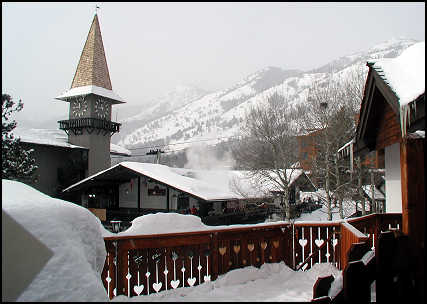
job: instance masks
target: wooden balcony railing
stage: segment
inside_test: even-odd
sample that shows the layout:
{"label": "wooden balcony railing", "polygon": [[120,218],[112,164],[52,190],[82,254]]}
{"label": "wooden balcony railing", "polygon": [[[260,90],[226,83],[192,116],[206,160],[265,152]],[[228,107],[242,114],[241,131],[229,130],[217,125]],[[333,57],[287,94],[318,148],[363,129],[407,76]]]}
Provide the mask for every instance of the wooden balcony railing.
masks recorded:
{"label": "wooden balcony railing", "polygon": [[249,266],[259,267],[265,263],[283,262],[294,270],[307,270],[317,263],[333,263],[338,269],[344,269],[347,263],[347,255],[353,243],[369,240],[375,245],[377,233],[393,224],[395,229],[401,226],[401,215],[389,214],[371,215],[346,221],[307,223],[275,223],[223,229],[215,229],[204,231],[148,235],[105,237],[107,256],[101,278],[110,299],[119,294],[130,296],[145,295],[165,290],[198,285],[204,282],[214,280],[220,275],[234,269]]}

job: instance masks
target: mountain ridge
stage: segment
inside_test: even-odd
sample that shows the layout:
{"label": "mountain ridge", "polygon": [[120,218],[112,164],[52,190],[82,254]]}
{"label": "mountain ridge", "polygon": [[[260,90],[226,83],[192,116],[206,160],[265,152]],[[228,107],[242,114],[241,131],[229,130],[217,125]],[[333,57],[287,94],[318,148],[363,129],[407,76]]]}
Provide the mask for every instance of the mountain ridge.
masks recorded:
{"label": "mountain ridge", "polygon": [[418,41],[411,39],[392,39],[376,45],[365,51],[361,51],[340,57],[320,67],[306,71],[291,69],[287,70],[279,67],[269,66],[253,73],[226,89],[210,92],[193,88],[188,89],[187,96],[176,97],[166,98],[156,106],[158,110],[153,117],[151,109],[147,109],[133,116],[132,120],[127,119],[123,120],[120,135],[112,139],[115,143],[130,148],[174,144],[174,149],[188,147],[189,144],[175,145],[181,142],[203,140],[207,138],[222,138],[208,142],[212,144],[216,144],[229,137],[236,136],[246,111],[252,106],[259,104],[270,94],[275,93],[288,96],[293,103],[303,102],[307,95],[309,86],[315,81],[326,81],[335,75],[346,75],[354,69],[363,69],[367,71],[366,61],[375,59],[396,57],[405,49]]}

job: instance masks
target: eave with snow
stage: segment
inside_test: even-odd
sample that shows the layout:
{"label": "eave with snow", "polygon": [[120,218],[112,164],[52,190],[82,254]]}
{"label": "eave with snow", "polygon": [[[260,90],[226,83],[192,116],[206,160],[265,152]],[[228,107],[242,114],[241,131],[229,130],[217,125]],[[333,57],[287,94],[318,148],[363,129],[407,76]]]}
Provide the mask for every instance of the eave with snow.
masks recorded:
{"label": "eave with snow", "polygon": [[74,98],[82,96],[90,95],[91,94],[104,97],[113,104],[125,103],[123,99],[112,90],[107,89],[94,85],[85,85],[87,86],[71,88],[55,98],[55,99],[70,102]]}
{"label": "eave with snow", "polygon": [[[41,129],[20,129],[18,128],[14,130],[15,137],[19,138],[22,143],[45,146],[49,146],[68,149],[72,149],[89,150],[89,148],[70,144],[66,135],[63,131],[59,130]],[[119,156],[124,156],[129,157],[133,154],[129,150],[121,146],[110,143],[110,155]]]}
{"label": "eave with snow", "polygon": [[414,250],[420,258],[417,266],[421,271],[417,274],[420,279],[424,279],[424,266],[425,242],[424,238],[425,226],[425,178],[424,161],[425,139],[425,41],[414,44],[397,57],[392,59],[381,59],[375,62],[368,62],[369,71],[365,86],[364,95],[361,106],[359,123],[357,127],[354,150],[356,154],[362,155],[371,151],[377,151],[377,158],[383,159],[381,168],[385,168],[386,192],[386,212],[397,212],[402,213],[402,230],[414,244]]}

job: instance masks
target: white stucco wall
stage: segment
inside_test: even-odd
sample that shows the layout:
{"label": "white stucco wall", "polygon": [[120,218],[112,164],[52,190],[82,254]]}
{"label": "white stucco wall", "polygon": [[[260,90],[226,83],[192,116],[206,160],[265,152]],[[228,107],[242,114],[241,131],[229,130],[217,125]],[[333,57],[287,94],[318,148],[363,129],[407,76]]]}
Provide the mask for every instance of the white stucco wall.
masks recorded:
{"label": "white stucco wall", "polygon": [[385,169],[386,191],[386,213],[402,213],[402,203],[401,180],[400,155],[400,145],[401,144],[397,143],[392,145],[385,148]]}

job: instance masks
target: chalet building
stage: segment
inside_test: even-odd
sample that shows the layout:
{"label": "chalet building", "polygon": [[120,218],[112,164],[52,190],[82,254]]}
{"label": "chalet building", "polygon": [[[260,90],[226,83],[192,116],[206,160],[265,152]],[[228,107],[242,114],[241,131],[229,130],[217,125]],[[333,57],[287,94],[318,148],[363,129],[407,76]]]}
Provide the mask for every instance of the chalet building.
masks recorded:
{"label": "chalet building", "polygon": [[[165,165],[133,162],[122,162],[114,166],[91,176],[65,189],[64,193],[75,192],[82,194],[82,205],[88,208],[99,217],[102,221],[107,222],[114,218],[129,221],[140,215],[156,212],[172,212],[185,213],[194,207],[198,209],[198,215],[210,224],[208,217],[224,215],[225,210],[237,210],[242,209],[250,202],[259,204],[270,202],[280,208],[280,190],[264,182],[262,188],[257,187],[252,179],[247,176],[245,172],[229,170],[219,171],[192,170],[181,168],[172,168]],[[315,188],[303,170],[296,169],[287,171],[292,180],[291,185],[295,200],[299,191],[315,191]]]}
{"label": "chalet building", "polygon": [[[312,170],[313,163],[315,160],[318,153],[315,146],[316,144],[316,137],[321,135],[322,130],[316,130],[309,133],[297,136],[298,148],[299,162],[302,169],[308,172]],[[371,152],[366,154],[361,157],[361,165],[368,168],[382,168],[377,165],[379,160],[378,156],[375,152]],[[354,140],[352,140],[346,144],[337,151],[338,155],[338,159],[349,158],[353,156],[353,152]],[[321,181],[316,181],[313,177],[312,180],[317,186],[321,187]],[[350,159],[350,167],[352,167],[354,163],[353,159]],[[364,183],[369,182],[370,181],[364,181]]]}
{"label": "chalet building", "polygon": [[98,18],[95,13],[70,89],[55,98],[69,103],[69,119],[59,121],[59,130],[30,130],[22,131],[18,134],[24,147],[34,149],[34,154],[38,168],[36,172],[36,179],[32,186],[48,195],[72,200],[79,199],[78,197],[64,197],[62,190],[66,187],[90,175],[110,167],[111,163],[110,155],[131,156],[129,151],[116,145],[111,144],[111,137],[115,132],[119,132],[120,123],[111,121],[111,113],[112,105],[124,103],[123,99],[113,91],[109,74]]}
{"label": "chalet building", "polygon": [[368,62],[369,71],[366,82],[355,140],[354,152],[359,156],[376,150],[379,160],[378,165],[385,168],[386,207],[388,212],[402,213],[402,230],[415,245],[414,253],[417,257],[417,280],[424,282],[425,236],[425,180],[424,161],[425,139],[425,42],[420,42],[408,48],[398,57],[391,59],[382,59],[375,62]]}

